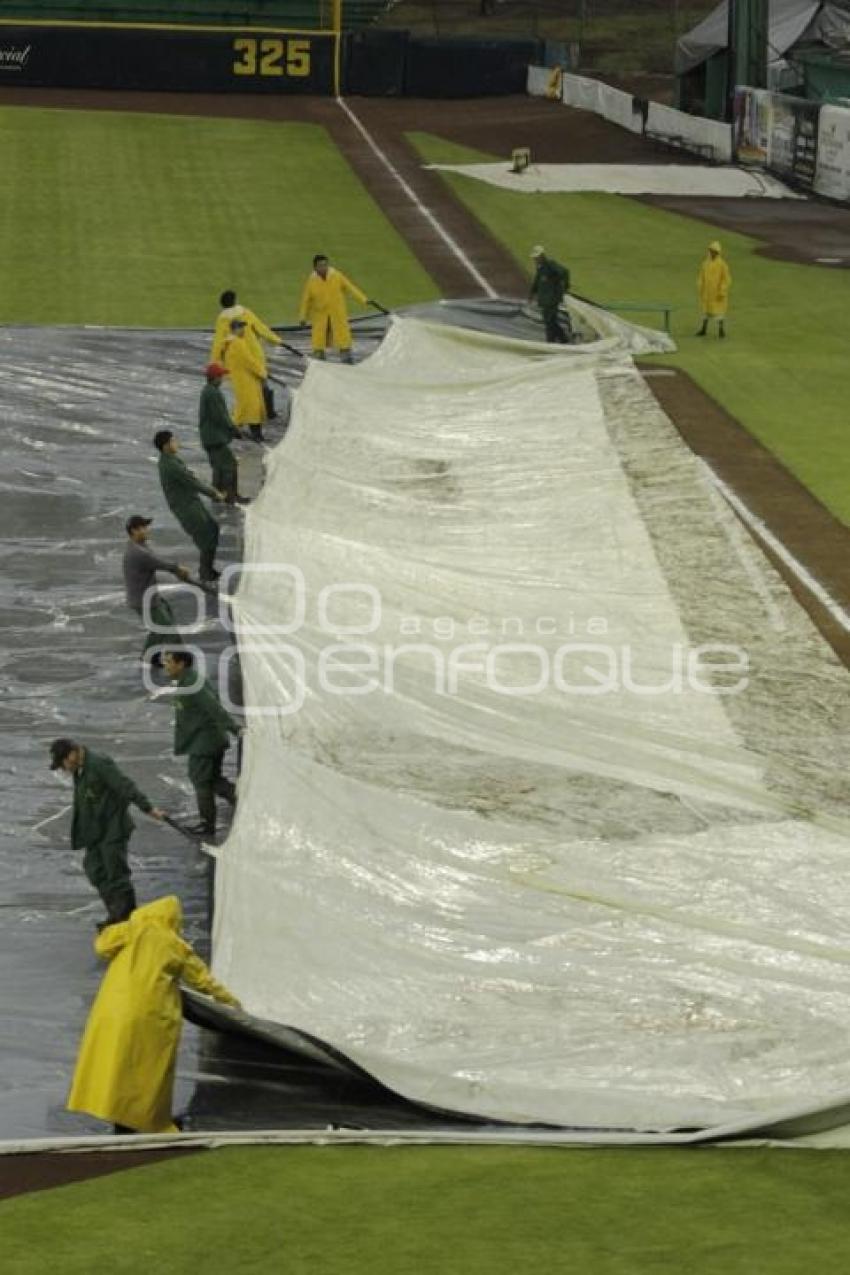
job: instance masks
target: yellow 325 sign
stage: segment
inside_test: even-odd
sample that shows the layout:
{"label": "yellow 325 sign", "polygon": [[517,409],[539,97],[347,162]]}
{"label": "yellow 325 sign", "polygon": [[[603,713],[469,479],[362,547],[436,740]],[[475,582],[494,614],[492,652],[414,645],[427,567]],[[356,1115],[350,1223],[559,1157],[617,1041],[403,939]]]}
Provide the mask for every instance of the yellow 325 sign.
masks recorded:
{"label": "yellow 325 sign", "polygon": [[311,70],[310,39],[255,38],[245,37],[233,41],[234,51],[238,56],[233,65],[233,74],[243,76],[281,77],[308,77]]}

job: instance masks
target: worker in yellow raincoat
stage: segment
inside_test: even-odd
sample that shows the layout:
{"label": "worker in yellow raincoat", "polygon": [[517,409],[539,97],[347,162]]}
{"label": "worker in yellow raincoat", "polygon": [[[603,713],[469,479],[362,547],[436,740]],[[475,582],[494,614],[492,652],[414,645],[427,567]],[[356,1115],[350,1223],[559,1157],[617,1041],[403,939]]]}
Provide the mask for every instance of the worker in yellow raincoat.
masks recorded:
{"label": "worker in yellow raincoat", "polygon": [[360,289],[341,272],[330,266],[327,256],[320,254],[313,257],[313,270],[303,287],[298,320],[304,327],[309,320],[311,327],[312,352],[314,357],[324,359],[328,343],[339,349],[341,360],[347,363],[353,362],[351,332],[346,310],[345,293],[347,292],[362,305],[373,304]]}
{"label": "worker in yellow raincoat", "polygon": [[698,292],[702,315],[702,324],[696,335],[706,336],[710,319],[718,320],[718,336],[725,339],[725,318],[728,306],[728,297],[732,280],[728,265],[722,256],[721,244],[716,240],[708,245],[708,253],[701,265],[698,276]]}
{"label": "worker in yellow raincoat", "polygon": [[225,290],[220,297],[221,311],[216,320],[210,362],[219,363],[223,362],[224,348],[230,337],[232,319],[237,318],[244,320],[246,327],[245,339],[251,351],[262,367],[263,391],[267,419],[275,419],[273,394],[267,383],[268,371],[264,343],[276,346],[281,346],[281,338],[248,308],[238,303],[235,290]]}
{"label": "worker in yellow raincoat", "polygon": [[181,935],[182,913],[179,899],[168,895],[135,910],[126,921],[105,927],[95,939],[95,952],[110,962],[91,1010],[83,1036],[67,1106],[69,1110],[83,1112],[113,1123],[116,1132],[178,1132],[171,1109],[176,1058],[182,1026],[180,981],[221,1002],[239,1008],[239,1002],[215,978]]}
{"label": "worker in yellow raincoat", "polygon": [[235,398],[235,405],[232,418],[239,430],[247,426],[254,441],[261,444],[265,441],[262,427],[267,418],[264,394],[264,363],[257,357],[247,337],[247,324],[243,318],[237,317],[230,322],[231,332],[223,347],[223,364],[229,374]]}

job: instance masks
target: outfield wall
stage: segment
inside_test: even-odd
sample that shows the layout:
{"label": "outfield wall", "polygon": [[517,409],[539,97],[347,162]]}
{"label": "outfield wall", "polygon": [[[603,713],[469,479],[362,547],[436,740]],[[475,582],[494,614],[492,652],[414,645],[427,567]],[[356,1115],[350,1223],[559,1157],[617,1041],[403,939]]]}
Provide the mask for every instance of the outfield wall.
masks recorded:
{"label": "outfield wall", "polygon": [[21,23],[0,20],[0,86],[89,88],[167,91],[321,95],[343,92],[369,96],[412,96],[428,98],[462,98],[525,92],[528,63],[542,58],[544,41],[536,38],[498,39],[416,36],[404,30],[374,30],[338,33],[332,30],[128,23],[64,22]]}
{"label": "outfield wall", "polygon": [[794,186],[840,202],[850,202],[850,109],[745,86],[736,89],[734,126],[631,96],[598,80],[559,72],[543,66],[529,66],[526,84],[528,95],[555,98],[574,108],[591,111],[628,130],[671,143],[712,161],[729,163],[732,159],[749,167],[761,167]]}
{"label": "outfield wall", "polygon": [[732,126],[718,121],[690,115],[672,108],[628,94],[601,81],[586,77],[565,73],[560,76],[560,93],[553,93],[552,71],[546,67],[532,66],[528,68],[527,91],[530,95],[555,97],[570,107],[590,111],[636,134],[646,134],[715,162],[728,162],[732,156]]}
{"label": "outfield wall", "polygon": [[735,91],[735,135],[736,155],[741,162],[761,166],[798,186],[839,202],[850,202],[850,109],[761,90],[744,87]]}

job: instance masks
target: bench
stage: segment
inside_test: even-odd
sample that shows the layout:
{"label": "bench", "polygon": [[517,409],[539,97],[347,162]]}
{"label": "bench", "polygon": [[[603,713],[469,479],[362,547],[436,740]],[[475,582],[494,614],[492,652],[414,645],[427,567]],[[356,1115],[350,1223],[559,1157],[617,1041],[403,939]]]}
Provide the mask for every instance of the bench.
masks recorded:
{"label": "bench", "polygon": [[676,134],[670,134],[647,129],[643,132],[645,137],[673,149],[685,151],[707,160],[716,162],[717,158],[714,144],[710,142],[701,142]]}
{"label": "bench", "polygon": [[668,334],[670,331],[670,316],[674,308],[671,303],[649,301],[643,302],[601,301],[594,303],[604,309],[617,312],[660,313],[664,315],[664,329]]}

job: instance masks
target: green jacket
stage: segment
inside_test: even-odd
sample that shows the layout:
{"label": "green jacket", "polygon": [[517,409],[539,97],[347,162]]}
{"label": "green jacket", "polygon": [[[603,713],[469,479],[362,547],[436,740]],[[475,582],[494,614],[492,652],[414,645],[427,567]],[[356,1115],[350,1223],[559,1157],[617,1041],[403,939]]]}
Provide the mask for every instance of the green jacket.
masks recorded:
{"label": "green jacket", "polygon": [[211,686],[193,667],[185,671],[175,685],[185,693],[174,696],[175,716],[174,751],[175,755],[213,755],[228,746],[228,733],[238,734],[239,726],[223,707]]}
{"label": "green jacket", "polygon": [[239,437],[239,433],[233,424],[227,408],[226,400],[219,386],[208,382],[201,391],[199,410],[199,427],[201,444],[207,449],[226,445],[233,439]]}
{"label": "green jacket", "polygon": [[530,296],[536,299],[541,309],[556,307],[569,289],[570,283],[569,271],[562,265],[553,259],[546,258],[539,261],[531,288]]}
{"label": "green jacket", "polygon": [[152,809],[152,803],[108,756],[86,749],[82,766],[74,775],[74,795],[71,840],[72,848],[76,850],[104,841],[129,839],[134,826],[128,811],[129,804],[134,804],[147,813]]}
{"label": "green jacket", "polygon": [[198,479],[177,455],[161,452],[158,464],[160,481],[167,504],[179,523],[200,549],[214,548],[218,538],[218,528],[215,520],[200,500],[200,494],[216,499],[215,489]]}

